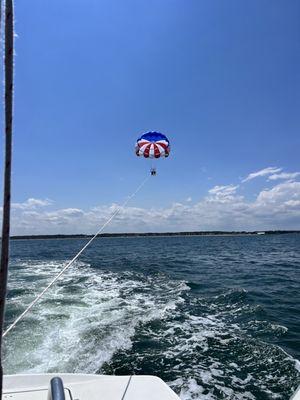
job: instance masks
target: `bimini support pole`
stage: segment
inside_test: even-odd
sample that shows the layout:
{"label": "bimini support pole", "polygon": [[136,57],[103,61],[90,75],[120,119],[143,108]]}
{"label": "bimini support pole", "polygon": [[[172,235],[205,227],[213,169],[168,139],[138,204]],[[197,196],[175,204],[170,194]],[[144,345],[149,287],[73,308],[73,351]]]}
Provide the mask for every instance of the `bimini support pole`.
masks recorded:
{"label": "bimini support pole", "polygon": [[2,229],[1,252],[0,277],[0,362],[0,400],[2,399],[3,368],[2,367],[2,336],[4,317],[8,270],[9,252],[10,220],[11,186],[11,173],[12,151],[12,130],[13,108],[13,41],[14,37],[13,28],[13,0],[5,0],[5,55],[4,59],[5,67],[5,147],[4,170],[4,186],[3,209]]}

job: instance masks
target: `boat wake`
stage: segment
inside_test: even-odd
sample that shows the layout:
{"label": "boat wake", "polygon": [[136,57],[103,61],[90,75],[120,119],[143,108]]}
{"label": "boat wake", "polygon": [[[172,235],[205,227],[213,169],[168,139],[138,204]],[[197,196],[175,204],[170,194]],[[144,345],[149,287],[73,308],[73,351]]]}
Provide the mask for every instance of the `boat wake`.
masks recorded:
{"label": "boat wake", "polygon": [[[71,373],[150,374],[158,375],[170,384],[183,400],[228,398],[233,399],[283,399],[284,386],[289,393],[299,378],[299,368],[296,361],[275,345],[264,341],[265,335],[279,336],[285,334],[286,328],[263,320],[263,309],[250,303],[247,291],[235,289],[227,291],[218,296],[206,297],[190,296],[191,288],[185,281],[172,279],[158,272],[140,273],[133,271],[113,272],[92,267],[84,262],[78,262],[17,327],[10,333],[5,341],[5,373],[67,372]],[[15,260],[10,280],[6,324],[12,322],[61,268],[64,262],[27,261]]]}

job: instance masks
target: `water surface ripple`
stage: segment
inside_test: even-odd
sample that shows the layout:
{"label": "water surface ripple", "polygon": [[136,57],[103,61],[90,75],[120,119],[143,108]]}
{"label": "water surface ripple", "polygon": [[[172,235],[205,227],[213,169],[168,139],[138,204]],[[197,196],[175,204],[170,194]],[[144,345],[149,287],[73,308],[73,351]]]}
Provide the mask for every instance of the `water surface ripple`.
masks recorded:
{"label": "water surface ripple", "polygon": [[[58,372],[70,372],[120,374],[156,374],[169,383],[182,399],[288,399],[300,380],[300,301],[300,234],[268,236],[100,238],[96,240],[81,258],[18,326],[5,339],[5,373]],[[6,326],[14,320],[62,267],[86,242],[80,239],[60,240],[21,240],[12,242]]]}

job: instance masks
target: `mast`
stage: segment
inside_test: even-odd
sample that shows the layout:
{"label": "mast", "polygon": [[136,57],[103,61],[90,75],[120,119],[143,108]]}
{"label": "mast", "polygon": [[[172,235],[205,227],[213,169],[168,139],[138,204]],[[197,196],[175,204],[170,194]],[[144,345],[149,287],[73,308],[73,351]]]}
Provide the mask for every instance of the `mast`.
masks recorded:
{"label": "mast", "polygon": [[2,367],[2,337],[7,283],[9,252],[10,220],[11,186],[11,173],[12,151],[12,130],[13,108],[13,41],[14,37],[13,28],[13,0],[5,0],[5,54],[4,58],[5,70],[5,145],[4,168],[4,186],[3,209],[2,231],[1,248],[0,281],[0,400],[2,399],[3,368]]}

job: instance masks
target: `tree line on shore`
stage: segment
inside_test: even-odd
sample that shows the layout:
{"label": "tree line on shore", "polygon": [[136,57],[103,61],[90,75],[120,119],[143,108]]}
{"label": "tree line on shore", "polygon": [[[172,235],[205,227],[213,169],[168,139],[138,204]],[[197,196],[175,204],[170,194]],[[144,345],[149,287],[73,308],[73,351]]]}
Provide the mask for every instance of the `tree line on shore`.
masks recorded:
{"label": "tree line on shore", "polygon": [[[98,235],[98,237],[136,237],[171,236],[204,236],[243,235],[270,235],[279,234],[300,233],[300,230],[268,230],[264,231],[193,231],[171,232],[165,232],[127,233],[103,233]],[[52,235],[19,235],[11,236],[11,239],[15,240],[22,239],[53,239],[82,238],[90,238],[94,235],[82,234],[54,234]]]}

